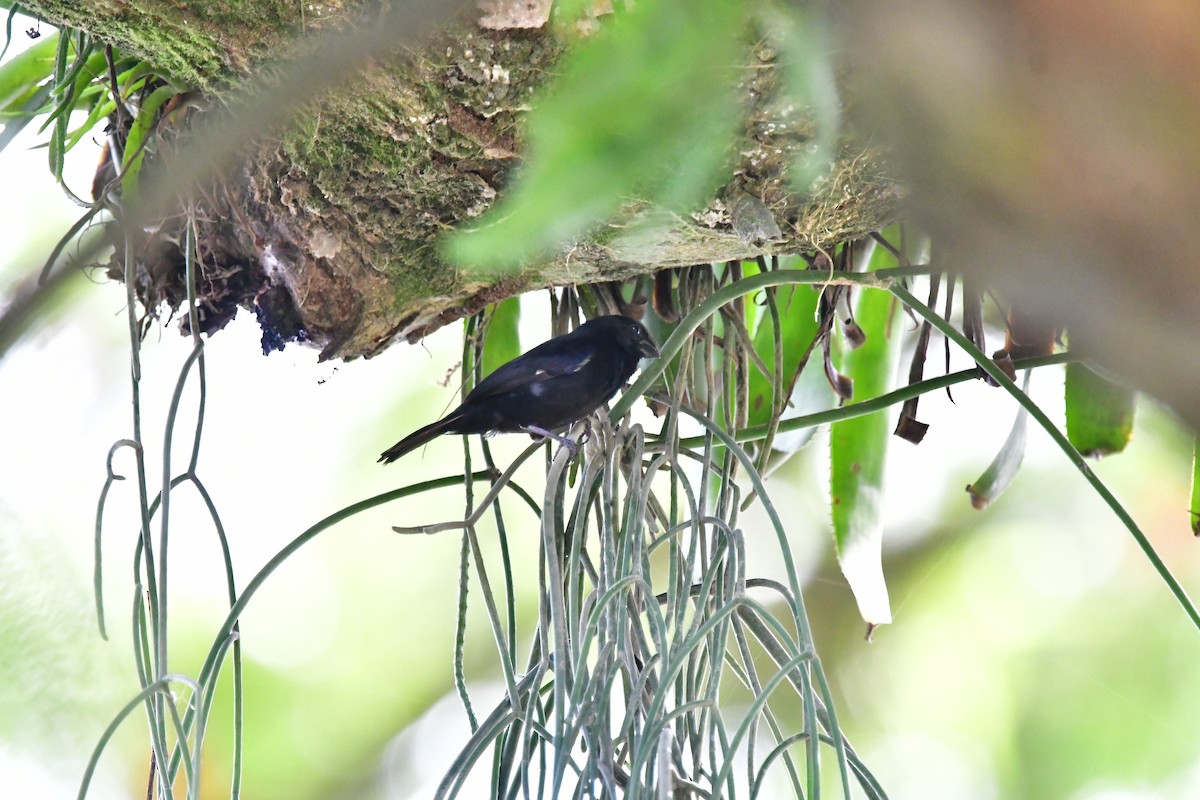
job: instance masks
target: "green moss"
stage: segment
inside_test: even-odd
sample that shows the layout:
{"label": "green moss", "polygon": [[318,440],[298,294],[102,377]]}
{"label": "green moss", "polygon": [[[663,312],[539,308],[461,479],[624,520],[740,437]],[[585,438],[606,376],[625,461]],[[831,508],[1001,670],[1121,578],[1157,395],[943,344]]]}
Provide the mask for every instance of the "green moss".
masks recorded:
{"label": "green moss", "polygon": [[460,294],[464,289],[457,271],[438,258],[435,244],[444,231],[463,220],[464,209],[485,209],[517,159],[520,117],[533,84],[524,68],[530,63],[548,63],[558,51],[542,34],[527,34],[508,42],[501,37],[460,31],[448,33],[424,51],[426,56],[365,74],[353,93],[334,92],[319,102],[280,142],[280,169],[312,190],[303,198],[293,198],[293,213],[348,220],[363,243],[363,259],[387,275],[398,308],[431,296]]}
{"label": "green moss", "polygon": [[126,2],[82,2],[67,0],[32,0],[22,5],[27,9],[59,24],[85,31],[102,41],[112,44],[145,60],[179,84],[206,90],[227,86],[280,45],[284,38],[310,24],[309,16],[301,20],[301,3],[261,0],[234,0],[180,3],[155,0],[130,0]]}

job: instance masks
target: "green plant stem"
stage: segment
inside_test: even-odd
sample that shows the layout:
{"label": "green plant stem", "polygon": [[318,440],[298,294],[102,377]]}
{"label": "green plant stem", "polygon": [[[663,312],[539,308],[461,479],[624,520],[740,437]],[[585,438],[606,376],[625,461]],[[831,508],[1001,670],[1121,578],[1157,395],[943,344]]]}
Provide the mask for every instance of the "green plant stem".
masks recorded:
{"label": "green plant stem", "polygon": [[[885,409],[909,399],[961,383],[980,378],[981,374],[979,368],[969,368],[908,385],[865,401],[849,404],[836,408],[782,420],[778,427],[778,432],[790,432],[813,426],[828,424],[861,416]],[[1079,360],[1079,356],[1066,352],[1041,357],[1021,359],[1012,362],[1017,371],[1069,363]],[[747,427],[734,432],[733,437],[738,443],[765,439],[769,431],[769,425],[761,424]],[[679,446],[685,448],[696,448],[703,444],[705,436],[696,436],[679,439]]]}
{"label": "green plant stem", "polygon": [[[320,534],[348,518],[390,502],[424,492],[463,484],[464,475],[452,475],[405,486],[379,494],[350,505],[326,517],[297,536],[268,561],[250,581],[230,609],[227,616],[214,637],[214,641],[199,673],[199,684],[206,684],[214,673],[218,657],[241,615],[249,602],[275,570],[303,546]],[[488,471],[478,471],[468,476],[475,481],[489,480],[492,476]]]}
{"label": "green plant stem", "polygon": [[79,800],[85,800],[91,781],[100,758],[116,731],[127,716],[142,703],[148,701],[154,695],[161,693],[169,692],[169,679],[163,679],[149,683],[119,711],[101,735],[97,744],[93,751],[81,780],[80,788],[77,796]]}

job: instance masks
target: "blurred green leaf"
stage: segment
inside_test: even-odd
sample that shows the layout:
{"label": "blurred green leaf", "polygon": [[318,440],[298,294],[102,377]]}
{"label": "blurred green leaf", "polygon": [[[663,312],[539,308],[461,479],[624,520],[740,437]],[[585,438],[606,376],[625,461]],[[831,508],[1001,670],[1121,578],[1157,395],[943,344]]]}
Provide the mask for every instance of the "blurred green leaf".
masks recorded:
{"label": "blurred green leaf", "polygon": [[518,330],[520,315],[520,298],[515,296],[506,299],[495,305],[487,326],[482,358],[483,376],[488,375],[498,367],[521,354]]}
{"label": "blurred green leaf", "polygon": [[5,124],[0,136],[0,150],[4,149],[15,137],[40,111],[48,101],[51,91],[48,79],[53,71],[58,34],[56,33],[0,66],[0,117]]}
{"label": "blurred green leaf", "polygon": [[605,18],[598,33],[578,46],[564,61],[564,71],[528,115],[527,163],[513,191],[498,203],[475,230],[459,232],[447,242],[447,255],[453,261],[480,268],[517,268],[523,260],[577,238],[617,209],[622,201],[638,195],[668,208],[684,208],[701,200],[719,185],[728,145],[741,117],[733,91],[743,24],[743,5],[735,0],[715,0],[699,5],[680,0],[636,4],[625,12]]}
{"label": "blurred green leaf", "polygon": [[[116,105],[107,81],[95,81],[82,90],[79,95],[79,101],[95,99],[86,121],[69,134],[64,150],[69,151],[84,137],[92,131],[97,124],[115,111]],[[144,88],[146,84],[153,76],[152,68],[146,62],[133,62],[132,66],[120,65],[121,71],[118,75],[118,83],[122,97],[133,97]]]}
{"label": "blurred green leaf", "polygon": [[[976,510],[982,510],[1006,491],[1021,466],[1026,448],[1026,439],[1028,411],[1022,406],[1018,411],[1010,432],[997,455],[979,479],[968,485],[966,489],[970,496],[972,505]],[[1028,393],[1031,371],[1026,371],[1023,383],[1022,390]]]}
{"label": "blurred green leaf", "polygon": [[29,96],[32,91],[51,76],[58,44],[58,34],[55,33],[10,59],[0,67],[0,109],[7,111]]}
{"label": "blurred green leaf", "polygon": [[[833,424],[831,428],[831,503],[835,540],[840,566],[854,594],[862,617],[870,626],[891,623],[890,603],[881,565],[884,500],[884,471],[891,426],[888,413],[882,411]],[[853,380],[856,403],[888,392],[898,359],[900,322],[904,315],[888,292],[867,290],[859,292],[855,306],[855,319],[866,336],[865,343],[849,352],[839,347],[839,370]],[[887,251],[871,242],[863,255],[869,272],[890,265],[894,260]]]}
{"label": "blurred green leaf", "polygon": [[1109,380],[1081,363],[1074,362],[1067,364],[1065,386],[1067,436],[1072,445],[1085,456],[1098,457],[1122,451],[1130,440],[1134,421],[1136,396],[1134,390]]}
{"label": "blurred green leaf", "polygon": [[785,90],[798,114],[807,108],[814,125],[814,135],[804,156],[791,165],[790,178],[795,191],[803,193],[810,191],[814,182],[826,174],[833,159],[841,124],[841,106],[829,43],[833,40],[802,9],[791,7],[769,9],[767,25],[780,40],[780,52],[784,68]]}
{"label": "blurred green leaf", "polygon": [[50,86],[35,86],[27,96],[15,102],[0,112],[0,119],[4,124],[3,131],[0,131],[0,150],[6,148],[21,130],[25,128],[44,108],[50,96]]}
{"label": "blurred green leaf", "polygon": [[103,119],[115,111],[115,103],[110,97],[94,104],[85,122],[70,133],[64,147],[69,151]]}

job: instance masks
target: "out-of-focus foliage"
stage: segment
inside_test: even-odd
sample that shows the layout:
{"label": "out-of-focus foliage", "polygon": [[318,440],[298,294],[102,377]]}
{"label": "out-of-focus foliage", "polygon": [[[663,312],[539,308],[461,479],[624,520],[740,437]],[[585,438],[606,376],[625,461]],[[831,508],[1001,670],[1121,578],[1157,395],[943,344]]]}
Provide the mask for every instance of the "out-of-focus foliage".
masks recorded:
{"label": "out-of-focus foliage", "polygon": [[450,240],[448,252],[452,260],[484,266],[520,265],[519,254],[532,256],[573,239],[613,212],[624,198],[640,196],[680,210],[698,201],[715,188],[738,117],[734,94],[739,33],[745,25],[743,4],[734,0],[716,0],[699,7],[682,0],[636,4],[606,20],[598,32],[575,48],[547,93],[537,100],[528,118],[526,165],[518,188],[501,199],[475,230]]}
{"label": "out-of-focus foliage", "polygon": [[712,192],[730,178],[731,149],[744,112],[735,92],[755,20],[777,38],[785,64],[784,80],[791,103],[813,115],[815,134],[806,156],[793,166],[796,188],[803,193],[825,170],[839,128],[840,108],[827,49],[820,46],[819,28],[797,9],[773,4],[715,0],[699,5],[681,0],[663,0],[651,3],[637,3],[599,21],[598,31],[567,54],[562,72],[528,113],[526,163],[517,183],[488,213],[478,225],[447,240],[449,259],[483,269],[518,268],[524,260],[572,242],[605,221],[624,202],[639,200],[673,212],[690,212],[709,200]]}
{"label": "out-of-focus foliage", "polygon": [[36,45],[29,48],[0,65],[0,113],[4,121],[4,128],[0,135],[0,150],[7,146],[19,132],[33,119],[45,111],[44,107],[50,96],[50,83],[48,79],[54,66],[55,53],[58,48],[58,34],[54,32]]}

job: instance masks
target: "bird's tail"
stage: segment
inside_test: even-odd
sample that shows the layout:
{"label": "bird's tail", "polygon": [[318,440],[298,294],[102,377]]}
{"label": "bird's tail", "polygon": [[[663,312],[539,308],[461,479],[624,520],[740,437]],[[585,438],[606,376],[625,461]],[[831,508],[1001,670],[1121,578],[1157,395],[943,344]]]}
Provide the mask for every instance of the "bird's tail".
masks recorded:
{"label": "bird's tail", "polygon": [[444,433],[452,432],[453,427],[458,420],[458,416],[453,414],[417,430],[407,436],[382,453],[378,461],[384,463],[390,463]]}

